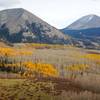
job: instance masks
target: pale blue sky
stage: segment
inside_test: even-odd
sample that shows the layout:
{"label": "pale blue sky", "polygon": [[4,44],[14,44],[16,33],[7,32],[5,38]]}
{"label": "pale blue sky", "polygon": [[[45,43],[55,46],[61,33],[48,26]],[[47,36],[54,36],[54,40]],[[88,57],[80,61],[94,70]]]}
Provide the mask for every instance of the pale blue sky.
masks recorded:
{"label": "pale blue sky", "polygon": [[100,0],[0,0],[0,10],[4,9],[13,8],[17,8],[15,7],[19,8],[18,7],[26,9],[42,19],[52,25],[58,28],[63,28],[70,24],[77,19],[83,16],[90,14],[95,14],[100,16]]}

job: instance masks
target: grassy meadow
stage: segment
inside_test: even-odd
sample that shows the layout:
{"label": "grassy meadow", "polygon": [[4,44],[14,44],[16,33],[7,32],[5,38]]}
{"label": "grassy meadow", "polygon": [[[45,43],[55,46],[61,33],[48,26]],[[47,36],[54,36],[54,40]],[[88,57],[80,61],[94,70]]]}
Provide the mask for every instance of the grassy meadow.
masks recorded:
{"label": "grassy meadow", "polygon": [[65,45],[58,45],[40,44],[26,43],[14,44],[13,46],[9,46],[2,43],[0,43],[0,100],[100,100],[100,51],[98,50],[92,50],[74,47],[75,46]]}

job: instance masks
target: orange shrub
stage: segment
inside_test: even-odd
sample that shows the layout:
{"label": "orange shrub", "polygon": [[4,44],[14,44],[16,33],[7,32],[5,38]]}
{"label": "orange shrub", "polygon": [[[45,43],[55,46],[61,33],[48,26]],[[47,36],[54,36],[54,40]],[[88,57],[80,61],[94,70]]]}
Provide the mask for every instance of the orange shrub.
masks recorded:
{"label": "orange shrub", "polygon": [[[44,76],[50,76],[54,77],[58,76],[58,72],[54,66],[50,64],[34,63],[30,62],[26,62],[22,63],[18,63],[6,64],[0,64],[0,67],[4,67],[6,71],[6,68],[10,67],[8,68],[12,69],[12,72],[14,67],[14,71],[18,69],[19,68],[24,68],[25,70],[24,69],[24,74],[28,73],[26,74],[28,75],[29,73],[30,75],[35,73],[34,72],[38,73],[36,74],[42,74]],[[21,71],[21,70],[20,69],[20,71]],[[31,73],[32,74],[30,74],[30,73]]]}
{"label": "orange shrub", "polygon": [[89,59],[91,61],[95,62],[95,63],[100,65],[100,54],[87,54],[83,57]]}
{"label": "orange shrub", "polygon": [[16,56],[27,55],[25,56],[30,55],[34,54],[32,53],[34,52],[23,49],[19,49],[9,48],[0,48],[0,55],[3,56]]}
{"label": "orange shrub", "polygon": [[74,65],[67,66],[66,70],[67,69],[69,71],[85,71],[88,67],[89,69],[89,65],[85,64],[72,64]]}
{"label": "orange shrub", "polygon": [[30,70],[32,70],[47,76],[58,76],[58,72],[53,65],[49,64],[35,63],[30,62],[26,62],[22,64]]}

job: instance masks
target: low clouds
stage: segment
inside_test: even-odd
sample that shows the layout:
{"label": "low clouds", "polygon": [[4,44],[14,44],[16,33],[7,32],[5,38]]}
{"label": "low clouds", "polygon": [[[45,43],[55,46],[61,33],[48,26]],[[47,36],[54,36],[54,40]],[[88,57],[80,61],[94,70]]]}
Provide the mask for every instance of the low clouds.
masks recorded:
{"label": "low clouds", "polygon": [[18,0],[0,0],[0,7],[4,8],[7,7],[15,6],[21,3],[20,2],[19,0]]}
{"label": "low clouds", "polygon": [[90,0],[96,2],[100,1],[100,0]]}

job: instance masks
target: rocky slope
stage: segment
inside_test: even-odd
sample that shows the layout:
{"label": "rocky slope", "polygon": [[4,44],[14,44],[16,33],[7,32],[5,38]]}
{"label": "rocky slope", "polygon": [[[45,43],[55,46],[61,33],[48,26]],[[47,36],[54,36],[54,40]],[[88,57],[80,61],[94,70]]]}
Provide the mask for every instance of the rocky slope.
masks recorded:
{"label": "rocky slope", "polygon": [[19,9],[11,9],[0,11],[0,39],[3,40],[13,43],[27,42],[32,43],[32,42],[45,43],[70,43],[70,37],[65,35],[61,32],[52,26],[42,20],[36,16],[29,12],[21,8],[17,8]]}

